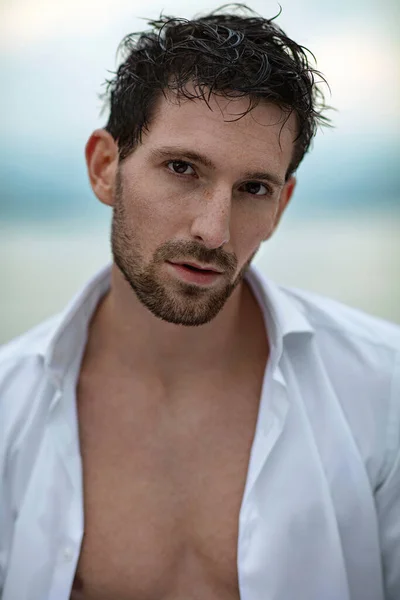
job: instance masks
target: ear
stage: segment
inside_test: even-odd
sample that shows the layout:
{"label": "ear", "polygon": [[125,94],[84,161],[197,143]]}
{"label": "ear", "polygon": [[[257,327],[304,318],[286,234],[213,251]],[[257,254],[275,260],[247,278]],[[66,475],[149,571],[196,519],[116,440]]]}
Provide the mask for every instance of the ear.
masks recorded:
{"label": "ear", "polygon": [[98,129],[93,132],[88,141],[85,148],[85,155],[88,173],[91,186],[95,194],[100,201],[107,205],[112,206],[114,201],[114,188],[115,178],[118,166],[118,147],[113,137],[105,129]]}
{"label": "ear", "polygon": [[280,221],[281,217],[289,202],[292,196],[297,182],[295,177],[291,176],[285,184],[281,192],[278,209],[275,217],[273,227],[269,234],[267,239],[272,236],[278,225]]}

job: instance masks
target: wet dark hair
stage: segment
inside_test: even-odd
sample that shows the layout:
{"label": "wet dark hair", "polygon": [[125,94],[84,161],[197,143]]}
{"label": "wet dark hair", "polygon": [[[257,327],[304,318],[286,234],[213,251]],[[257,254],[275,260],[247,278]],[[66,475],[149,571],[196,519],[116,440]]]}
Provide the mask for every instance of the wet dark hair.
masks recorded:
{"label": "wet dark hair", "polygon": [[[327,108],[322,92],[315,79],[326,82],[321,73],[310,65],[308,54],[315,60],[311,52],[290,39],[272,19],[265,19],[242,4],[229,4],[207,15],[190,20],[160,15],[160,19],[148,21],[152,30],[126,35],[119,46],[123,60],[113,79],[106,81],[106,92],[102,95],[110,109],[109,119],[105,128],[117,142],[120,160],[126,158],[142,140],[142,131],[148,130],[157,100],[169,90],[175,91],[178,98],[201,98],[206,101],[214,93],[227,97],[249,97],[249,107],[239,118],[245,115],[263,100],[277,104],[286,114],[285,122],[294,111],[297,118],[298,133],[287,177],[295,171],[308,150],[319,125],[329,125],[330,120],[323,114]],[[188,90],[188,83],[194,84],[192,90]],[[223,12],[230,7],[229,15]]]}

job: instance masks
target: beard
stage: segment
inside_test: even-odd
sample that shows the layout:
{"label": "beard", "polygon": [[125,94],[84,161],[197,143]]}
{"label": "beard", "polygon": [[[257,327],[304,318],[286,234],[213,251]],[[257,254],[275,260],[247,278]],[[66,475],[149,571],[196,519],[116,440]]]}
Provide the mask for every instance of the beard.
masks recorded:
{"label": "beard", "polygon": [[[193,241],[168,241],[157,248],[151,261],[146,264],[141,253],[140,243],[134,231],[130,226],[124,200],[121,176],[118,170],[111,233],[111,247],[114,262],[140,301],[154,316],[167,322],[187,326],[199,326],[210,322],[221,310],[232,293],[241,281],[255,253],[247,261],[236,277],[234,276],[237,269],[237,257],[220,249],[209,249]],[[219,284],[217,290],[163,277],[160,271],[166,261],[178,261],[183,258],[212,265],[224,272],[220,277],[226,283]]]}

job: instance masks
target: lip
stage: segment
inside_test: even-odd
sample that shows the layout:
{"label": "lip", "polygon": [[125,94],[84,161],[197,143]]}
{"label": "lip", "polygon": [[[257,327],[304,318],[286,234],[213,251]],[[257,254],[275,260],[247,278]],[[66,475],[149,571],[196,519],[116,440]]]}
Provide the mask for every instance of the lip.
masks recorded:
{"label": "lip", "polygon": [[204,270],[206,271],[210,271],[214,272],[218,274],[222,274],[222,271],[221,271],[216,268],[212,266],[205,265],[201,265],[192,261],[182,261],[178,263],[172,262],[171,263],[179,266],[183,266],[188,265],[202,271]]}
{"label": "lip", "polygon": [[[198,266],[194,263],[185,261],[184,263],[177,263],[169,262],[167,263],[171,268],[176,276],[188,283],[202,285],[209,285],[213,283],[221,277],[222,273],[213,269]],[[189,265],[195,267],[198,271],[193,271],[184,265]]]}

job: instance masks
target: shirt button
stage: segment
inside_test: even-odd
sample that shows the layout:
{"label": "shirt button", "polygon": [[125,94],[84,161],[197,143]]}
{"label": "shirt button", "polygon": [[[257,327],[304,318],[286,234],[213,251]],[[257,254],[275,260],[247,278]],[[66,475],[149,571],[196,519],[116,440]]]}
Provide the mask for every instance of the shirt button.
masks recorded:
{"label": "shirt button", "polygon": [[64,547],[63,556],[65,561],[67,562],[71,562],[74,556],[74,553],[72,548],[70,547],[66,547],[65,549]]}

